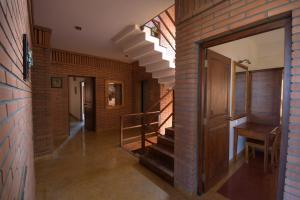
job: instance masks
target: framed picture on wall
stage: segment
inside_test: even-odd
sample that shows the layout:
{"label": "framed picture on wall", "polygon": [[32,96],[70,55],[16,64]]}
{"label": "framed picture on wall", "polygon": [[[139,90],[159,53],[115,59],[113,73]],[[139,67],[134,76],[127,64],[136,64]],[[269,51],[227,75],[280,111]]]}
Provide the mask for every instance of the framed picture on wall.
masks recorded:
{"label": "framed picture on wall", "polygon": [[106,108],[119,108],[123,106],[124,104],[124,84],[122,81],[118,81],[106,80],[105,83],[105,92],[106,104]]}
{"label": "framed picture on wall", "polygon": [[27,81],[31,78],[29,78],[30,74],[30,70],[33,64],[32,52],[30,48],[29,49],[28,38],[27,34],[23,34],[23,80]]}
{"label": "framed picture on wall", "polygon": [[51,77],[51,88],[62,88],[62,77]]}

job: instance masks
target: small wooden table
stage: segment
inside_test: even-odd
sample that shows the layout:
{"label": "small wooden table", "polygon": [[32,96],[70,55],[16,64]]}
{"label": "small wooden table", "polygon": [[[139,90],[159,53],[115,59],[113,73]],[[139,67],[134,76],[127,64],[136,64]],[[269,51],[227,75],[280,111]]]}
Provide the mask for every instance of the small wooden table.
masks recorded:
{"label": "small wooden table", "polygon": [[276,130],[278,126],[266,125],[259,124],[255,123],[247,122],[234,127],[234,159],[236,162],[237,158],[237,150],[238,136],[243,136],[247,138],[258,140],[264,142],[264,169],[265,173],[267,171],[268,163],[268,159],[269,141],[270,133],[271,133]]}

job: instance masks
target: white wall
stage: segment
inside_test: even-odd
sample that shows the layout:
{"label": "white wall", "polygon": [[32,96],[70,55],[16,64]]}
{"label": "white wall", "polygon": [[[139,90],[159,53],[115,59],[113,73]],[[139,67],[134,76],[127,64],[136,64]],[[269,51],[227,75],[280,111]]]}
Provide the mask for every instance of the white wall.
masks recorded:
{"label": "white wall", "polygon": [[[69,77],[69,113],[78,118],[79,120],[80,118],[80,86],[80,82],[84,81],[84,78],[80,78],[76,77],[76,81],[75,82],[73,77]],[[75,87],[77,87],[77,92],[75,95]]]}
{"label": "white wall", "polygon": [[248,67],[249,67],[249,71],[263,69],[284,67],[284,29],[279,29],[270,32],[264,33],[246,38],[227,43],[212,47],[210,49],[236,61],[245,59],[249,59],[251,63]]}
{"label": "white wall", "polygon": [[[229,160],[231,160],[233,159],[234,137],[234,127],[239,125],[247,121],[247,117],[245,117],[232,121],[230,121],[230,128],[229,145],[230,149],[229,150]],[[245,138],[239,136],[238,143],[238,150],[237,152],[239,153],[244,149],[245,145]]]}

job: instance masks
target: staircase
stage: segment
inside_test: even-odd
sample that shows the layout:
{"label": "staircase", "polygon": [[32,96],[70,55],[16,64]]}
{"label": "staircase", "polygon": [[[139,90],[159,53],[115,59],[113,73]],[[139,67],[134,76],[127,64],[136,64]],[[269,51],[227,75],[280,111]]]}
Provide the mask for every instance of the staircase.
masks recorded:
{"label": "staircase", "polygon": [[[143,25],[129,25],[113,37],[112,41],[122,49],[123,53],[134,61],[138,61],[140,66],[145,68],[146,72],[152,73],[152,77],[158,80],[159,83],[164,85],[169,89],[147,112],[141,113],[132,113],[121,116],[120,125],[120,141],[121,147],[136,155],[138,154],[140,163],[173,185],[174,179],[174,127],[166,128],[164,136],[160,131],[166,126],[169,126],[168,122],[173,121],[174,117],[173,97],[173,88],[175,84],[175,8],[176,7],[172,6]],[[169,99],[168,95],[172,95],[172,100],[166,104],[164,107],[157,111],[153,111],[165,98]],[[131,135],[137,130],[138,135]],[[171,112],[168,108],[172,106]]]}
{"label": "staircase", "polygon": [[140,163],[164,179],[168,182],[173,185],[174,177],[174,128],[170,127],[165,129],[166,130],[165,135],[161,135],[159,134],[157,138],[157,144],[153,144],[146,148],[146,149],[145,153],[140,156],[139,161]]}
{"label": "staircase", "polygon": [[141,27],[137,25],[130,25],[126,27],[120,32],[111,39],[116,44],[121,47],[125,55],[135,61],[139,61],[139,65],[145,67],[147,72],[152,73],[152,77],[158,80],[159,83],[165,85],[169,88],[173,88],[175,84],[175,27],[174,16],[171,14],[174,8],[171,7],[152,19]]}
{"label": "staircase", "polygon": [[[173,127],[165,128],[165,134],[160,134],[164,127],[173,126],[174,118],[174,109],[173,105],[174,101],[173,90],[168,90],[158,101],[149,108],[147,112],[141,113],[134,113],[122,115],[120,119],[120,144],[122,148],[139,157],[140,163],[164,179],[171,184],[173,184],[174,176],[174,137],[175,135]],[[165,102],[164,107],[157,111],[153,111],[161,102]],[[171,96],[173,99],[169,100]]]}

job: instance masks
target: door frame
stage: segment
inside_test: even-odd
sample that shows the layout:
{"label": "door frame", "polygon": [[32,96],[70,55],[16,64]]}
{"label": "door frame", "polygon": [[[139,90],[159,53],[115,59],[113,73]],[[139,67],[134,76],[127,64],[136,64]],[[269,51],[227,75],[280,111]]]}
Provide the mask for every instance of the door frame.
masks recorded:
{"label": "door frame", "polygon": [[83,121],[84,121],[83,117],[82,117],[84,112],[84,108],[83,103],[84,105],[83,92],[83,88],[82,83],[83,85],[84,81],[81,81],[80,84],[80,120]]}
{"label": "door frame", "polygon": [[[70,100],[70,96],[69,92],[70,88],[69,85],[70,87],[69,79],[70,77],[83,78],[91,78],[93,80],[94,88],[93,94],[94,100],[94,106],[93,104],[94,109],[93,110],[95,119],[93,120],[95,121],[94,124],[94,129],[95,133],[97,131],[96,128],[97,128],[96,124],[97,120],[96,111],[96,103],[97,105],[96,98],[96,77],[89,76],[75,75],[67,75],[67,94],[68,96],[67,101],[68,117],[67,115],[68,119],[68,135],[70,135],[70,125],[69,118],[70,106],[69,108]],[[81,89],[80,90],[81,92]],[[81,97],[81,94],[80,95]]]}
{"label": "door frame", "polygon": [[199,90],[198,95],[198,162],[198,193],[203,194],[203,188],[202,175],[203,169],[204,147],[204,117],[203,113],[205,112],[205,89],[206,77],[204,73],[205,63],[205,50],[210,47],[241,39],[277,29],[283,28],[285,31],[284,64],[283,91],[283,100],[282,107],[283,111],[282,116],[282,136],[280,150],[281,148],[280,155],[279,174],[277,186],[277,198],[278,200],[283,198],[283,193],[285,178],[287,156],[288,136],[289,115],[290,105],[290,83],[291,75],[290,68],[291,64],[292,42],[292,16],[291,11],[265,20],[259,21],[241,28],[234,30],[228,31],[222,34],[197,42],[198,50],[198,67],[199,79],[198,86]]}

